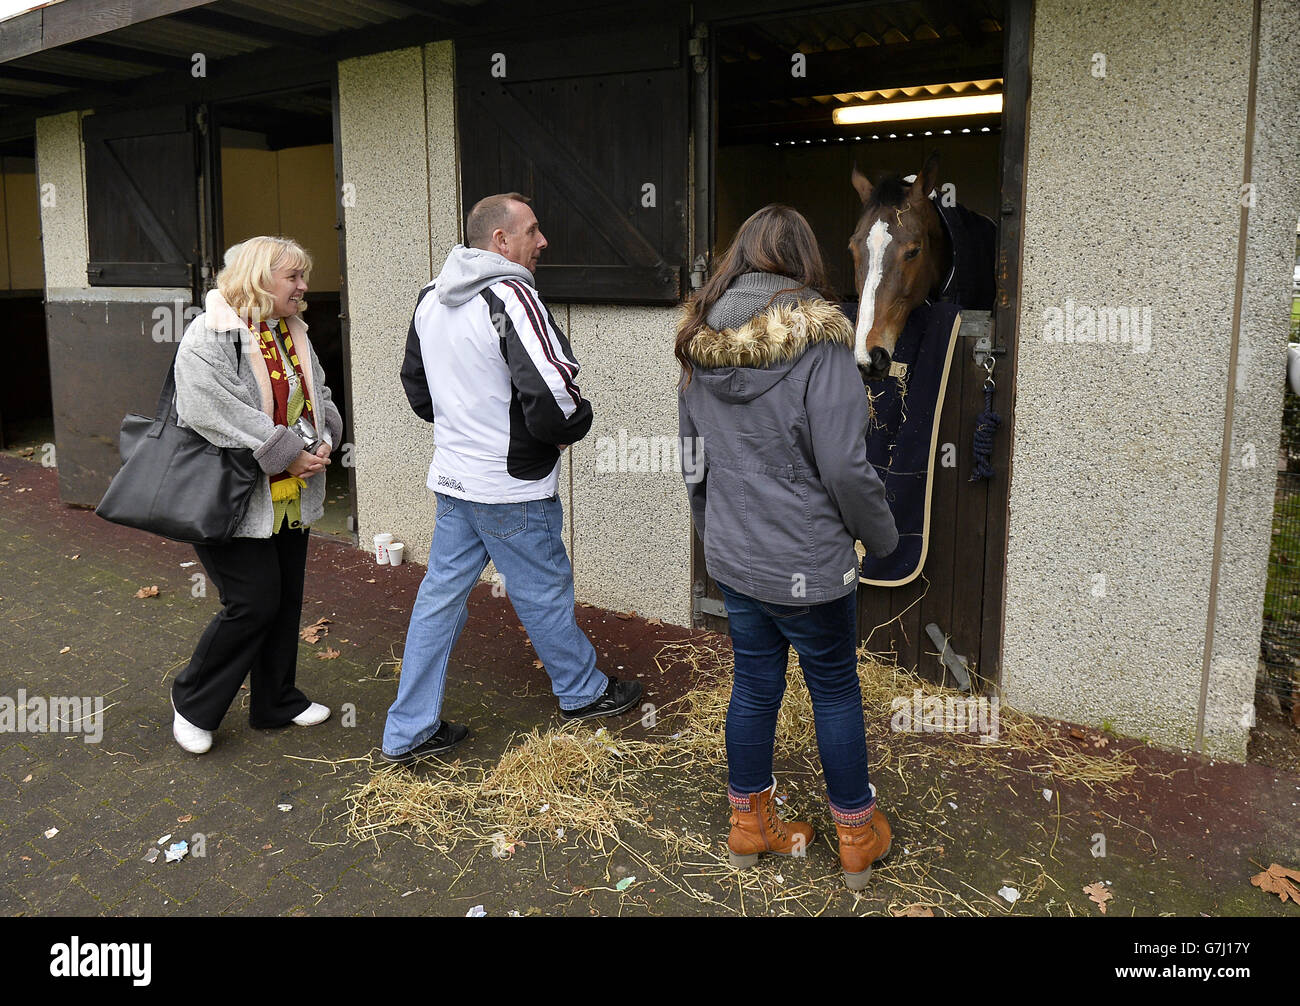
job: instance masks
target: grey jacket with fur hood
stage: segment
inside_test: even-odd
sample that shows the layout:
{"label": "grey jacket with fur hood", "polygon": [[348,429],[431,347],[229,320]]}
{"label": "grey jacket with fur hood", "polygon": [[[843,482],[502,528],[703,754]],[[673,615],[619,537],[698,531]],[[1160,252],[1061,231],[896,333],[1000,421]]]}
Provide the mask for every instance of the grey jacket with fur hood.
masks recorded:
{"label": "grey jacket with fur hood", "polygon": [[[181,425],[188,426],[219,447],[249,447],[267,476],[282,473],[306,446],[299,434],[274,422],[272,388],[266,363],[251,332],[216,289],[207,293],[204,312],[189,324],[179,346],[175,362],[176,406]],[[307,336],[307,325],[299,317],[286,319],[298,356],[311,362],[304,370],[307,392],[335,452],[342,439],[343,423],[325,380],[324,372]],[[273,509],[268,478],[261,479],[254,490],[246,516],[235,531],[235,537],[268,538],[272,535]],[[326,478],[322,472],[307,479],[301,497],[302,523],[307,526],[322,517]]]}
{"label": "grey jacket with fur hood", "polygon": [[[705,325],[686,346],[694,374],[678,395],[683,467],[694,521],[703,541],[708,573],[734,590],[767,603],[798,606],[824,603],[854,592],[859,581],[855,538],[873,555],[888,555],[897,546],[898,535],[880,480],[866,456],[867,400],[853,355],[854,327],[837,308],[812,294],[782,295],[766,308],[771,293],[795,282],[762,274],[739,276],[708,317],[735,319],[734,306],[749,304],[744,323],[720,330]],[[702,448],[703,462],[690,454],[692,441]]]}

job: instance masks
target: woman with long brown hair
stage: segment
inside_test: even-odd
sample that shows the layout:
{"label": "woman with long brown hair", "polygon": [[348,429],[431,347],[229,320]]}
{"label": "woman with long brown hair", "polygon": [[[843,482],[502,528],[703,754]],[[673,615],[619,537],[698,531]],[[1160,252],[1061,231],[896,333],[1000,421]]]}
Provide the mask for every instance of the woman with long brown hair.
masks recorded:
{"label": "woman with long brown hair", "polygon": [[853,355],[854,327],[827,298],[825,271],[815,237],[803,216],[789,207],[769,204],[744,221],[712,278],[686,306],[674,349],[683,369],[678,403],[683,452],[697,463],[683,467],[693,518],[704,545],[706,565],[725,599],[736,664],[726,723],[731,862],[738,868],[753,865],[762,853],[802,855],[814,836],[811,825],[779,818],[774,804],[773,749],[790,645],[794,645],[812,699],[817,737],[845,881],[852,890],[864,888],[874,862],[887,854],[892,834],[871,786],[856,657],[857,539],[876,555],[887,555],[897,546],[897,533],[880,480],[866,457],[867,400]]}

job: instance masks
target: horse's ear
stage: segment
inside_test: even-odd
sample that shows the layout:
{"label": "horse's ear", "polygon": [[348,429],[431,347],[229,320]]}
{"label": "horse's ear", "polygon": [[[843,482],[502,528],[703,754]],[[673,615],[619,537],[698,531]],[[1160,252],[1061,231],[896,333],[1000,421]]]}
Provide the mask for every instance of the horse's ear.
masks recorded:
{"label": "horse's ear", "polygon": [[919,192],[923,197],[928,198],[931,191],[936,190],[940,157],[937,149],[928,156],[922,169],[917,178],[912,190],[914,193]]}
{"label": "horse's ear", "polygon": [[861,173],[855,164],[852,169],[851,178],[852,185],[858,193],[863,204],[867,203],[872,193],[872,186],[868,179]]}

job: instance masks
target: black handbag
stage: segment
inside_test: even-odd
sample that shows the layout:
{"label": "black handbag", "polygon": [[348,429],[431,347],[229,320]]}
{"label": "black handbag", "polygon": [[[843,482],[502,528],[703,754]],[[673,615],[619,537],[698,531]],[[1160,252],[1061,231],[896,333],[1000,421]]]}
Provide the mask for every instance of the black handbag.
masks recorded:
{"label": "black handbag", "polygon": [[[218,448],[193,429],[178,426],[175,405],[174,358],[152,418],[131,414],[123,418],[118,446],[124,462],[94,512],[108,521],[185,543],[211,545],[230,541],[246,513],[254,489],[263,474],[250,448]],[[236,374],[241,353],[236,348]]]}

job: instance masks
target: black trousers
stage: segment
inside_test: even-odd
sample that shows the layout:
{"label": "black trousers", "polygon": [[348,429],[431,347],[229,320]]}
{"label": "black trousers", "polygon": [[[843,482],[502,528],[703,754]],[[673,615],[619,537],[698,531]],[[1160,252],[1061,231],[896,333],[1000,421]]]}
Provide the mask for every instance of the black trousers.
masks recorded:
{"label": "black trousers", "polygon": [[173,683],[172,698],[178,712],[194,725],[207,730],[216,730],[247,676],[250,680],[250,725],[258,729],[286,726],[311,703],[295,686],[296,667],[309,531],[288,529],[287,524],[268,539],[237,538],[223,545],[193,546],[212,583],[217,587],[223,607],[204,630],[189,664]]}

